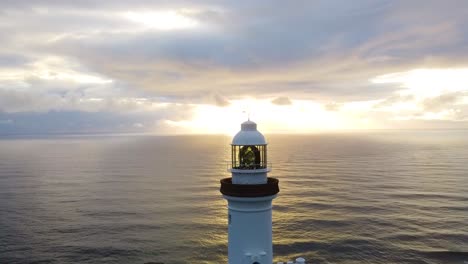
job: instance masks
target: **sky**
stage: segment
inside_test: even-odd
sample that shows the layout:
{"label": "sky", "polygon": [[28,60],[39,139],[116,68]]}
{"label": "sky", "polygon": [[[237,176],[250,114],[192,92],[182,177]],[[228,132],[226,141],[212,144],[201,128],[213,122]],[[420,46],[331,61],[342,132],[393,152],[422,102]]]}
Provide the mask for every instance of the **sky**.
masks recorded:
{"label": "sky", "polygon": [[122,1],[7,0],[0,3],[0,134],[84,133],[231,134],[239,129],[239,123],[250,117],[266,133],[305,133],[376,129],[468,129],[468,1],[395,0],[317,1]]}

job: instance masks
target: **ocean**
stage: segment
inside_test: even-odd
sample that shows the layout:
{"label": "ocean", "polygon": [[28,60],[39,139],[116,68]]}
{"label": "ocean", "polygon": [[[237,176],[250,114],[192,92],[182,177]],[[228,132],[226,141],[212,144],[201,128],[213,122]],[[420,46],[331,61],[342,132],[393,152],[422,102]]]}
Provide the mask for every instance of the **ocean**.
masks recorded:
{"label": "ocean", "polygon": [[[69,135],[65,136],[11,137],[0,139],[0,263],[168,263],[227,263],[227,213],[226,202],[219,192],[219,179],[230,176],[226,169],[230,153],[230,138],[225,136]],[[311,264],[328,263],[468,263],[468,131],[454,130],[378,131],[300,135],[266,135],[269,142],[268,155],[273,170],[269,175],[280,180],[280,192],[273,203],[273,236],[275,261],[286,261],[302,256]]]}

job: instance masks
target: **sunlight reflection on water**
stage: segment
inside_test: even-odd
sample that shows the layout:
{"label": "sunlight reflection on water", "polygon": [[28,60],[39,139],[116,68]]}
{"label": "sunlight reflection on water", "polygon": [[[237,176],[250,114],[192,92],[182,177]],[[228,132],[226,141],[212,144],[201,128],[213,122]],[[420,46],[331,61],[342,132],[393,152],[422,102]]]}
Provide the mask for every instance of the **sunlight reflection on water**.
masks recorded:
{"label": "sunlight reflection on water", "polygon": [[[40,262],[49,263],[225,263],[227,252],[227,209],[219,191],[219,179],[228,176],[225,163],[229,158],[229,138],[221,136],[187,136],[173,137],[139,136],[98,136],[94,137],[74,137],[0,140],[0,258],[8,263]],[[460,131],[420,131],[403,133],[391,132],[295,136],[283,135],[269,136],[269,160],[274,164],[271,176],[279,179],[281,191],[274,203],[273,222],[275,259],[282,260],[303,256],[315,263],[459,263],[468,260],[468,163],[468,139]]]}

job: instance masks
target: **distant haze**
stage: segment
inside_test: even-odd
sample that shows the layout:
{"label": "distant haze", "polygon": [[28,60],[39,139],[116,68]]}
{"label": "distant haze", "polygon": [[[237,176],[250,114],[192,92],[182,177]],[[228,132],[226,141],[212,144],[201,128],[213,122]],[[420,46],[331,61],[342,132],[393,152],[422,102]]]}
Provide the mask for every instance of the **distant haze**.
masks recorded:
{"label": "distant haze", "polygon": [[212,133],[232,133],[248,115],[266,132],[308,132],[336,130],[409,128],[468,128],[468,1],[458,1],[245,1],[74,1],[0,1],[0,134],[127,132],[140,132],[161,134]]}

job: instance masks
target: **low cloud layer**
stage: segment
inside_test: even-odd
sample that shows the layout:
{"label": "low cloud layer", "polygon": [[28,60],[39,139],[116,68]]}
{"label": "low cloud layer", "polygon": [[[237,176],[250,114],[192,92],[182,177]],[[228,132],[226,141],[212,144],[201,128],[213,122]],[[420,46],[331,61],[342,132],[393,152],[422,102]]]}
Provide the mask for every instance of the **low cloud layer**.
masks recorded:
{"label": "low cloud layer", "polygon": [[287,97],[281,96],[276,98],[271,101],[273,104],[280,105],[290,105],[292,104],[291,100]]}
{"label": "low cloud layer", "polygon": [[435,112],[456,107],[463,99],[464,96],[468,96],[468,93],[464,92],[458,92],[454,93],[449,93],[429,98],[423,100],[422,103],[423,108],[427,111]]}
{"label": "low cloud layer", "polygon": [[216,93],[216,94],[213,95],[214,100],[216,105],[222,107],[224,107],[230,105],[230,103],[228,99],[227,98]]}

